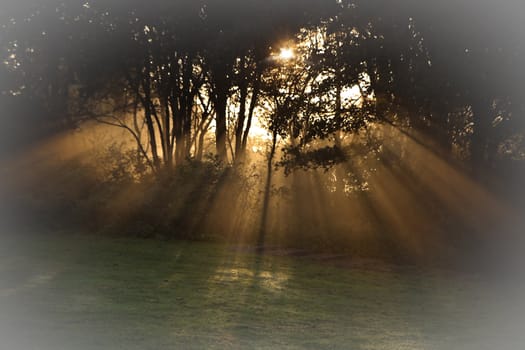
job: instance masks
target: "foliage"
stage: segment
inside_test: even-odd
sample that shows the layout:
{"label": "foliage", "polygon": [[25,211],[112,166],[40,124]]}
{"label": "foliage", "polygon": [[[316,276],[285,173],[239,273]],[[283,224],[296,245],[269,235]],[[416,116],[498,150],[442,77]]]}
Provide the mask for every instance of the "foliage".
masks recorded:
{"label": "foliage", "polygon": [[[146,5],[137,1],[91,1],[84,4],[55,0],[38,3],[24,3],[17,12],[12,5],[3,15],[1,50],[4,61],[1,69],[3,100],[24,100],[22,104],[9,102],[10,109],[28,119],[27,128],[41,129],[42,123],[52,130],[73,126],[83,118],[92,118],[127,129],[151,169],[157,172],[183,162],[189,157],[202,157],[200,137],[208,132],[211,120],[215,121],[216,154],[224,161],[228,161],[226,149],[227,140],[231,141],[231,159],[244,157],[249,132],[256,110],[263,110],[269,130],[283,138],[295,138],[301,147],[317,140],[327,140],[336,132],[354,133],[372,121],[385,120],[411,126],[438,140],[442,147],[450,149],[460,147],[474,165],[492,164],[507,153],[500,151],[516,127],[523,129],[520,117],[524,112],[522,83],[523,74],[510,67],[518,67],[524,51],[514,31],[507,27],[493,31],[480,20],[492,12],[499,20],[510,19],[513,25],[520,25],[511,7],[498,11],[491,5],[462,1],[460,8],[473,8],[473,20],[465,27],[462,17],[446,12],[447,4],[434,4],[427,8],[410,1],[395,5],[381,1],[289,1],[286,5],[263,1],[243,2],[177,1],[169,3],[159,1]],[[473,131],[458,138],[465,123],[456,123],[449,116],[470,107]],[[354,87],[360,88],[360,101],[341,101],[341,92]],[[289,62],[278,60],[277,51],[287,44],[297,53]],[[39,107],[40,115],[35,122],[34,111],[23,111],[25,101]],[[226,118],[229,110],[234,110],[233,119]]]}
{"label": "foliage", "polygon": [[286,174],[288,174],[296,168],[301,168],[305,170],[313,168],[324,168],[326,171],[336,164],[347,161],[346,156],[342,149],[341,149],[336,146],[327,146],[301,152],[296,148],[284,148],[282,159],[276,164],[279,166],[283,166]]}

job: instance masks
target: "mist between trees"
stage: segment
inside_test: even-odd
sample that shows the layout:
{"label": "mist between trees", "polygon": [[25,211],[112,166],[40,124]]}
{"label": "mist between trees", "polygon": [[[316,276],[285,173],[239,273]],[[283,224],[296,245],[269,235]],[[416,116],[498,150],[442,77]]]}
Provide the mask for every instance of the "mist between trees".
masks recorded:
{"label": "mist between trees", "polygon": [[524,59],[523,24],[515,6],[503,7],[466,1],[425,6],[411,1],[170,1],[49,1],[6,4],[1,16],[0,52],[3,60],[0,71],[2,109],[3,199],[6,226],[15,227],[22,223],[55,229],[74,227],[114,234],[201,239],[222,238],[249,244],[291,246],[421,258],[463,253],[465,247],[493,248],[493,232],[510,235],[519,230],[519,214],[524,205],[519,181],[525,158],[523,70],[518,68]]}

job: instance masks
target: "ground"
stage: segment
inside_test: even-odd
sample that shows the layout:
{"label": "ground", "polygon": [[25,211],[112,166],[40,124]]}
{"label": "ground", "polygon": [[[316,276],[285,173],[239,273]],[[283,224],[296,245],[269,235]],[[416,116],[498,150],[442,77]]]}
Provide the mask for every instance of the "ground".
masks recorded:
{"label": "ground", "polygon": [[0,252],[0,348],[14,349],[253,349],[501,349],[503,344],[513,347],[509,339],[490,331],[501,321],[496,316],[491,290],[482,279],[474,275],[450,271],[375,263],[367,264],[338,264],[329,259],[316,259],[306,255],[262,254],[256,250],[220,244],[113,238],[82,234],[33,235],[3,236]]}

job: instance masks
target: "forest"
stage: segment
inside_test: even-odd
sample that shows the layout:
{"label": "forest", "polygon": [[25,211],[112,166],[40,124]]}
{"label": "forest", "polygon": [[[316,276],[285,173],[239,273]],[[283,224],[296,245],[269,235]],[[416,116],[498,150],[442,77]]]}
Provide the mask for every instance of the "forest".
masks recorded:
{"label": "forest", "polygon": [[0,0],[0,347],[11,350],[188,349],[241,349],[464,350],[525,348],[524,210],[525,206],[525,10],[520,0],[461,0],[451,1],[383,0]]}
{"label": "forest", "polygon": [[524,206],[522,180],[525,168],[524,69],[523,20],[517,5],[470,1],[424,4],[417,1],[305,0],[271,1],[199,0],[157,1],[73,1],[6,2],[0,15],[0,82],[3,227],[33,230],[78,230],[113,235],[166,239],[221,240],[264,247],[278,246],[410,259],[443,258],[491,248],[512,245],[519,239],[520,213]]}

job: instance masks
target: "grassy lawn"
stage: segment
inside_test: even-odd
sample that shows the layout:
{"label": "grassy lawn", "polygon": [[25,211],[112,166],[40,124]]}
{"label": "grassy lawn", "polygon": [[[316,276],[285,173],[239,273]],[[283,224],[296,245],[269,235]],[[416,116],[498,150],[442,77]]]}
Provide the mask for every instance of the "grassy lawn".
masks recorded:
{"label": "grassy lawn", "polygon": [[240,349],[248,348],[281,349],[495,349],[500,339],[490,332],[495,322],[489,289],[478,278],[436,270],[425,270],[381,264],[348,266],[344,268],[306,257],[291,257],[255,254],[245,250],[218,244],[110,238],[85,235],[3,237],[0,248],[0,347],[11,349]]}

